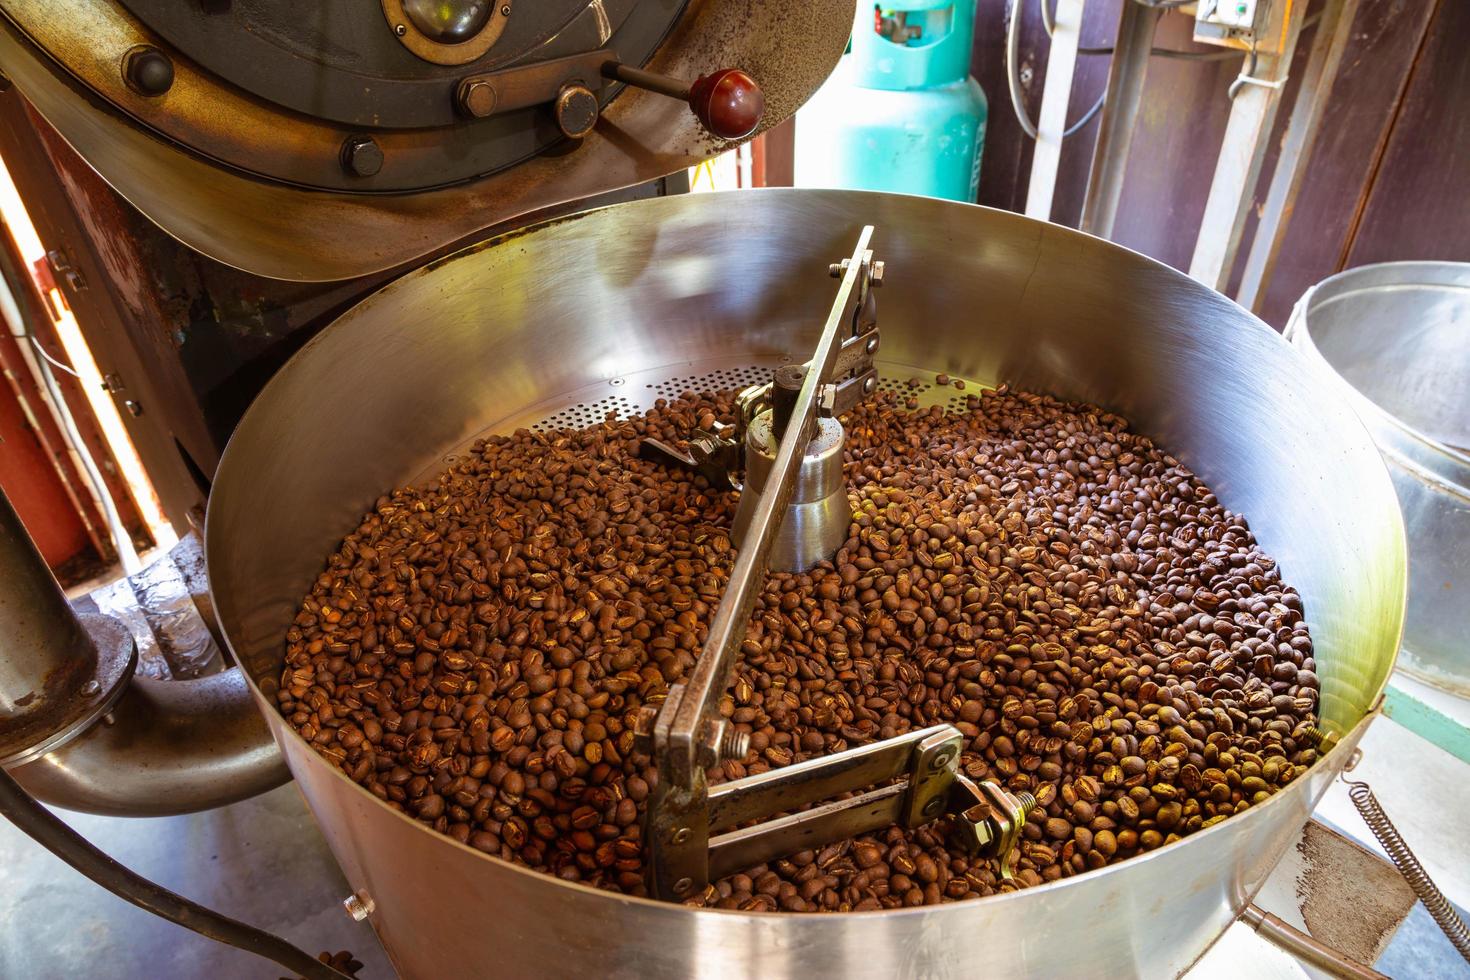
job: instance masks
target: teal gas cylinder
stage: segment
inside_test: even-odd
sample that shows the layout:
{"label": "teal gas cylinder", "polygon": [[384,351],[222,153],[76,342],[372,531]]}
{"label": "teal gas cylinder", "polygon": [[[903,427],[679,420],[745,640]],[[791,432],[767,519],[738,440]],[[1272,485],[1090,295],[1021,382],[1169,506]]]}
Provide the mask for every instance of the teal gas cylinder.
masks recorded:
{"label": "teal gas cylinder", "polygon": [[976,199],[987,112],[985,93],[969,73],[975,0],[908,0],[895,4],[859,4],[850,50],[828,81],[796,115],[794,176],[796,186],[862,189],[914,194],[971,202]]}

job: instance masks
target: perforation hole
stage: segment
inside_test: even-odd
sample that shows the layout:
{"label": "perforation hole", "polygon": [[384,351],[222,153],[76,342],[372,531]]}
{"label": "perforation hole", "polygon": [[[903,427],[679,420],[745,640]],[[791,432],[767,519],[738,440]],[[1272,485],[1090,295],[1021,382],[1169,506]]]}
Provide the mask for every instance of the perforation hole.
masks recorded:
{"label": "perforation hole", "polygon": [[620,418],[625,417],[637,410],[637,406],[627,398],[617,394],[589,403],[579,403],[545,418],[531,426],[532,431],[545,432],[568,428],[583,428],[602,423],[610,412]]}
{"label": "perforation hole", "polygon": [[688,392],[703,392],[741,389],[757,384],[762,384],[770,380],[771,372],[769,368],[753,366],[719,369],[709,373],[672,378],[662,382],[646,384],[646,388],[652,389],[658,397],[670,399],[676,398]]}

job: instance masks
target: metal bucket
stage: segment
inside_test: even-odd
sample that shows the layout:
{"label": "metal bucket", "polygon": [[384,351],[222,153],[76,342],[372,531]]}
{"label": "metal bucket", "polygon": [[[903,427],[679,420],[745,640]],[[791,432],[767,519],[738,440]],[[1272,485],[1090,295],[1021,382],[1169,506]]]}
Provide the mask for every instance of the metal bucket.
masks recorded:
{"label": "metal bucket", "polygon": [[[566,218],[475,247],[406,275],[354,308],[305,347],[270,383],[239,426],[216,475],[206,527],[209,574],[222,627],[349,883],[372,899],[371,923],[404,976],[786,977],[1173,976],[1185,970],[1225,929],[1279,859],[1360,737],[1386,683],[1400,638],[1405,580],[1403,526],[1384,466],[1359,420],[1274,331],[1223,297],[1170,268],[1101,240],[1009,213],[929,199],[848,191],[773,190],[661,198]],[[868,222],[877,226],[874,248],[886,263],[879,370],[890,379],[940,372],[1093,401],[1125,415],[1200,474],[1231,509],[1241,512],[1303,598],[1314,638],[1326,725],[1345,737],[1320,762],[1268,801],[1209,829],[1120,864],[1011,894],[938,906],[847,914],[792,915],[703,910],[611,894],[518,867],[461,845],[387,806],[318,756],[273,708],[287,628],[326,557],[384,489],[434,472],[475,434],[550,421],[583,424],[701,384],[731,387],[813,343],[831,298],[827,269]],[[938,404],[956,393],[935,388],[924,395]]]}
{"label": "metal bucket", "polygon": [[1405,519],[1410,554],[1408,599],[1401,668],[1419,679],[1464,697],[1470,697],[1470,263],[1400,262],[1364,266],[1333,276],[1311,288],[1298,302],[1285,334],[1312,361],[1335,377],[1346,400],[1357,410],[1386,460]]}

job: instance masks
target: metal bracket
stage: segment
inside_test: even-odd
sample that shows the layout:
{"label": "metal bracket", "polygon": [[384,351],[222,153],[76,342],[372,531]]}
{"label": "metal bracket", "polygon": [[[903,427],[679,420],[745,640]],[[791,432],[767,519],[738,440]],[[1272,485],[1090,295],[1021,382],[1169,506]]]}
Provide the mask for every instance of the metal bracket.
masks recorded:
{"label": "metal bracket", "polygon": [[1010,877],[1008,859],[1035,799],[1026,794],[1014,796],[992,782],[976,784],[957,773],[964,735],[947,724],[710,787],[705,771],[725,760],[745,758],[749,739],[714,712],[714,704],[730,681],[753,602],[767,575],[772,544],[818,417],[840,415],[877,388],[874,357],[880,345],[873,289],[883,282],[883,266],[867,247],[874,229],[866,227],[852,256],[829,268],[842,281],[812,359],[789,378],[741,393],[734,441],[719,432],[696,431],[686,452],[653,440],[644,442],[643,454],[694,468],[713,479],[741,460],[745,427],[770,403],[785,421],[776,454],[701,656],[688,683],[675,685],[659,710],[645,709],[637,721],[636,746],[652,754],[660,773],[646,814],[645,837],[650,892],[661,899],[687,899],[706,887],[709,881],[799,850],[816,847],[895,824],[913,828],[957,810],[956,833],[971,853],[999,855],[1002,877]]}
{"label": "metal bracket", "polygon": [[[863,307],[874,272],[869,244],[874,228],[866,226],[850,259],[833,272],[842,279],[792,408],[765,485],[756,500],[748,530],[692,674],[676,698],[672,691],[652,725],[652,752],[659,776],[649,803],[645,828],[650,892],[660,898],[684,898],[709,882],[711,862],[710,794],[705,769],[733,755],[738,740],[713,736],[712,726],[722,721],[714,710],[720,694],[729,686],[754,602],[767,577],[770,553],[817,419],[822,385],[831,382],[842,343],[839,333],[864,321]],[[868,781],[844,784],[844,790],[872,784]],[[713,756],[703,748],[714,744]]]}
{"label": "metal bracket", "polygon": [[973,856],[988,855],[997,857],[1002,880],[1012,879],[1009,863],[1010,855],[1019,841],[1021,831],[1029,814],[1037,805],[1036,799],[1028,793],[1013,795],[995,783],[986,780],[977,784],[963,776],[956,776],[950,791],[949,806],[956,814],[951,833],[951,841]]}

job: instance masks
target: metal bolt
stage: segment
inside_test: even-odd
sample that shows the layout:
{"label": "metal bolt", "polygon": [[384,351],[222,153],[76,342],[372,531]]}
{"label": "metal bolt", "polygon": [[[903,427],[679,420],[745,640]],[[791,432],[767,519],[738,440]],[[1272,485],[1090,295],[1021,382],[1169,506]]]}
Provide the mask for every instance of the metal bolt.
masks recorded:
{"label": "metal bolt", "polygon": [[342,150],[342,165],[349,173],[362,177],[371,177],[381,170],[384,160],[382,149],[371,137],[363,135],[349,137],[344,143]]}
{"label": "metal bolt", "polygon": [[97,694],[101,691],[101,685],[97,680],[93,679],[85,683],[81,689],[81,693],[86,696],[93,696]]}
{"label": "metal bolt", "polygon": [[884,274],[884,262],[880,260],[873,263],[870,281],[872,286],[877,287],[881,287],[883,282]]}
{"label": "metal bolt", "polygon": [[674,830],[671,835],[671,839],[674,844],[683,844],[688,842],[692,836],[692,830],[687,827],[679,827]]}
{"label": "metal bolt", "polygon": [[953,749],[947,748],[938,752],[931,757],[929,765],[931,770],[936,772],[943,769],[956,757]]}
{"label": "metal bolt", "polygon": [[140,417],[143,413],[143,407],[139,401],[129,399],[124,401],[124,406],[133,417]]}
{"label": "metal bolt", "polygon": [[489,81],[482,79],[464,79],[457,88],[457,103],[463,113],[473,118],[486,118],[494,113],[498,98],[495,88]]}
{"label": "metal bolt", "polygon": [[354,921],[362,922],[375,911],[375,903],[365,891],[359,891],[344,899],[342,904],[344,908]]}
{"label": "metal bolt", "polygon": [[728,726],[723,732],[720,743],[720,755],[722,761],[729,760],[739,761],[744,759],[748,754],[750,749],[750,733],[737,730],[732,726]]}
{"label": "metal bolt", "polygon": [[147,45],[141,45],[131,48],[125,55],[123,61],[123,74],[125,83],[134,91],[146,97],[157,97],[168,91],[174,82],[174,70],[170,59],[160,49]]}
{"label": "metal bolt", "polygon": [[673,886],[673,890],[674,894],[681,896],[688,894],[692,890],[693,883],[690,878],[685,877],[677,880]]}
{"label": "metal bolt", "polygon": [[851,259],[844,259],[839,263],[833,263],[829,265],[829,275],[833,278],[841,278],[846,272],[850,264]]}

